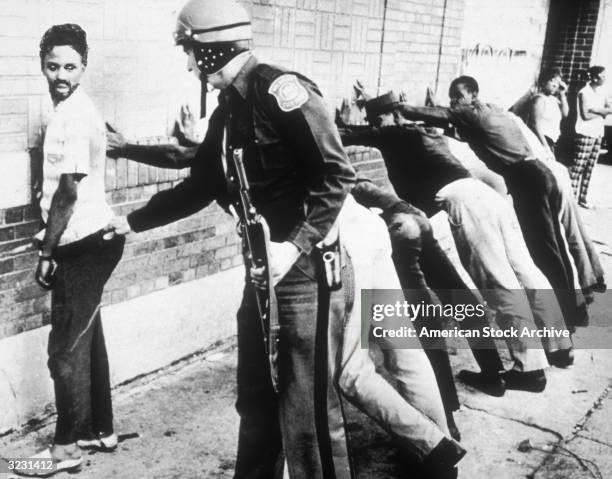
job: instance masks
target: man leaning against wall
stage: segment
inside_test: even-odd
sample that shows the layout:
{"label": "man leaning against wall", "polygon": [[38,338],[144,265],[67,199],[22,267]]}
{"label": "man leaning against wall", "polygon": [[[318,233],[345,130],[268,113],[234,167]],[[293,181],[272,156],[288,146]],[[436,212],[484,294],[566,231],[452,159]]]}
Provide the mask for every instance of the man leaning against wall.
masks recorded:
{"label": "man leaning against wall", "polygon": [[100,314],[101,299],[104,286],[122,256],[124,237],[105,239],[103,229],[114,215],[106,202],[104,178],[106,154],[105,126],[93,103],[79,83],[87,67],[88,49],[86,33],[76,24],[53,25],[43,36],[40,45],[41,70],[48,82],[54,108],[43,124],[43,180],[40,204],[43,228],[34,238],[40,253],[35,275],[38,285],[52,292],[51,329],[48,346],[48,365],[54,384],[57,419],[53,444],[30,459],[53,460],[53,470],[41,468],[17,471],[22,475],[47,477],[58,472],[79,470],[82,463],[81,449],[113,450],[117,444],[117,437],[114,433],[108,362]]}

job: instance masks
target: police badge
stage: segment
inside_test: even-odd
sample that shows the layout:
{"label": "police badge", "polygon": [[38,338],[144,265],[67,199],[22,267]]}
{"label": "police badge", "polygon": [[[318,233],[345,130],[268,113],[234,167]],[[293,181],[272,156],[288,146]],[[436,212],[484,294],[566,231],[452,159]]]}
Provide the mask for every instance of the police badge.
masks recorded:
{"label": "police badge", "polygon": [[285,112],[289,112],[302,106],[308,99],[308,93],[298,80],[296,76],[292,74],[284,74],[275,80],[270,86],[268,92],[273,95],[276,99],[280,108]]}

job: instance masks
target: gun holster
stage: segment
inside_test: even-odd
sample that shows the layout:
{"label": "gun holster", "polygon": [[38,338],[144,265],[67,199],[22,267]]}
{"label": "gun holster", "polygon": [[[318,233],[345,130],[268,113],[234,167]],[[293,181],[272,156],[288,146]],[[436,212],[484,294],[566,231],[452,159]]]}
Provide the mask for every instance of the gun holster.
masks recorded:
{"label": "gun holster", "polygon": [[342,258],[340,238],[338,236],[334,242],[328,245],[317,245],[316,247],[318,260],[320,263],[320,269],[324,275],[323,282],[329,289],[331,291],[338,291],[342,286],[341,272],[342,266]]}

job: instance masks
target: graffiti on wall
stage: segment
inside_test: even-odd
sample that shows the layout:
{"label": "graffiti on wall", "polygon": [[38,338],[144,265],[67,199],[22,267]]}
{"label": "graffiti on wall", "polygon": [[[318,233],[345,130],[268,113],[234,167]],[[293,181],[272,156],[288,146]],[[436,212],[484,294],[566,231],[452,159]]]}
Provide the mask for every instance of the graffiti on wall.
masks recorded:
{"label": "graffiti on wall", "polygon": [[499,46],[483,43],[477,43],[473,47],[463,48],[461,54],[461,73],[475,77],[479,82],[481,89],[481,94],[486,100],[506,107],[511,105],[519,97],[532,85],[539,69],[540,57],[534,52],[530,52],[524,49],[518,49],[507,46]]}
{"label": "graffiti on wall", "polygon": [[462,49],[462,65],[466,67],[471,63],[476,63],[484,61],[489,62],[495,60],[501,63],[507,63],[518,57],[524,57],[528,54],[526,50],[516,50],[509,47],[500,48],[496,48],[491,45],[478,43],[472,48],[466,48]]}

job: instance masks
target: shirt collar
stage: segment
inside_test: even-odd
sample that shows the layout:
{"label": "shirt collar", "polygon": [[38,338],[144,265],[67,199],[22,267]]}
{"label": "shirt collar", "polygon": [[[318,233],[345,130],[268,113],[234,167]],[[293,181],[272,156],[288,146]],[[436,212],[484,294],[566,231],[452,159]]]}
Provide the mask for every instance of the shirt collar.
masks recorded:
{"label": "shirt collar", "polygon": [[69,105],[75,102],[78,102],[80,97],[82,93],[82,86],[79,84],[71,94],[68,98],[59,102],[53,107],[54,111],[65,109]]}
{"label": "shirt collar", "polygon": [[253,71],[258,64],[258,60],[255,56],[251,55],[237,75],[231,85],[227,88],[228,92],[234,91],[238,92],[242,99],[246,99],[249,83],[250,76]]}

